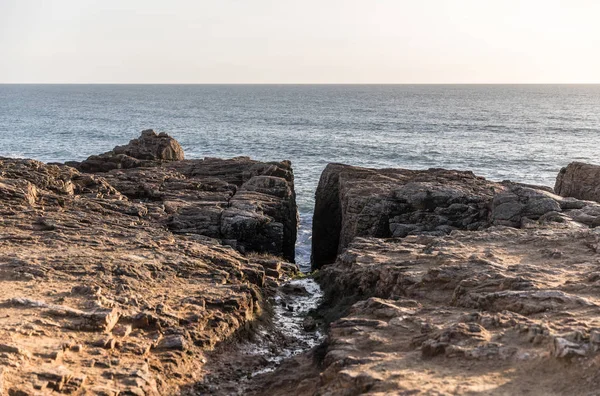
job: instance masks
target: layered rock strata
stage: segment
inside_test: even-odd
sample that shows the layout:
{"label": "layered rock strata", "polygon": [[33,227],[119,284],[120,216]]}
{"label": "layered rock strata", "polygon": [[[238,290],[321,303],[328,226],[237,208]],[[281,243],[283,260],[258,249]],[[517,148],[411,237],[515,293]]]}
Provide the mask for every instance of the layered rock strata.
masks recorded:
{"label": "layered rock strata", "polygon": [[364,169],[331,164],[324,172],[317,194],[316,231],[328,224],[334,245],[325,257],[317,244],[313,258],[320,259],[318,278],[326,294],[322,314],[335,319],[329,326],[327,341],[321,348],[287,362],[277,372],[262,379],[264,387],[272,388],[272,394],[328,395],[385,394],[532,394],[537,395],[594,394],[600,384],[598,353],[600,346],[599,232],[600,204],[554,195],[549,189],[508,182],[494,183],[468,173],[435,169],[422,171]]}
{"label": "layered rock strata", "polygon": [[91,173],[106,172],[115,169],[125,169],[141,167],[155,166],[168,161],[178,161],[186,159],[181,144],[164,132],[158,134],[153,130],[144,130],[139,138],[133,139],[126,145],[116,147],[112,150],[102,154],[90,156],[88,159],[82,162],[69,162],[66,164],[72,166],[82,171]]}
{"label": "layered rock strata", "polygon": [[[170,153],[148,167],[123,167],[96,174],[84,173],[70,166],[44,164],[37,161],[0,158],[0,395],[90,394],[101,395],[133,394],[138,395],[178,394],[180,389],[203,379],[206,352],[234,335],[246,333],[263,313],[266,297],[273,293],[279,281],[297,270],[295,265],[285,262],[282,257],[294,258],[288,247],[295,238],[296,212],[290,163],[260,163],[243,157],[231,160],[164,161],[173,157]],[[165,136],[145,134],[135,145],[142,153],[149,140],[165,141]],[[133,149],[118,149],[127,155],[137,155]],[[262,252],[243,255],[239,252]]]}
{"label": "layered rock strata", "polygon": [[[196,234],[219,239],[241,251],[273,254],[293,262],[295,257],[295,246],[298,221],[293,172],[289,161],[264,163],[245,157],[226,159],[208,158],[196,160],[184,160],[180,144],[164,133],[157,134],[150,130],[143,132],[141,137],[100,156],[93,156],[81,163],[71,162],[67,164],[83,172],[95,172],[130,200],[143,203],[150,217],[164,225],[176,234]],[[124,162],[110,162],[115,158],[121,158],[124,154],[128,159]]]}
{"label": "layered rock strata", "polygon": [[538,219],[548,212],[558,213],[567,209],[582,209],[586,204],[554,195],[551,189],[506,181],[501,183],[489,181],[470,172],[439,169],[421,170],[393,169],[368,169],[339,164],[329,164],[323,172],[316,193],[315,215],[313,221],[313,235],[312,260],[314,269],[333,262],[356,236],[370,236],[383,238],[413,235],[445,235],[454,230],[481,230],[493,225],[521,226],[522,222]]}

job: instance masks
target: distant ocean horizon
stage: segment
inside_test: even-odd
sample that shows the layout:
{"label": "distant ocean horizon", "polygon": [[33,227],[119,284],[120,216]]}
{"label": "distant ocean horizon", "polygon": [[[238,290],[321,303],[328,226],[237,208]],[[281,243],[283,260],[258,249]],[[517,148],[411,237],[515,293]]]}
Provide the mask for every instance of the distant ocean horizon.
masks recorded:
{"label": "distant ocean horizon", "polygon": [[166,83],[130,83],[110,82],[106,83],[102,82],[98,83],[61,83],[13,82],[0,82],[0,87],[20,86],[25,87],[31,86],[50,87],[71,87],[75,86],[86,87],[97,87],[101,86],[108,87],[373,87],[469,87],[543,87],[547,88],[556,87],[600,87],[600,83],[271,83]]}
{"label": "distant ocean horizon", "polygon": [[315,189],[321,172],[328,162],[338,162],[361,166],[421,169],[435,167],[469,170],[494,180],[510,179],[522,182],[552,186],[559,169],[572,161],[597,162],[600,139],[600,85],[594,84],[0,84],[0,156],[33,158],[46,162],[60,162],[85,159],[90,155],[107,151],[138,136],[141,130],[150,128],[167,132],[180,141],[188,158],[249,156],[259,160],[291,160],[294,168],[302,226],[299,238],[299,255],[306,260],[310,243],[310,226]]}

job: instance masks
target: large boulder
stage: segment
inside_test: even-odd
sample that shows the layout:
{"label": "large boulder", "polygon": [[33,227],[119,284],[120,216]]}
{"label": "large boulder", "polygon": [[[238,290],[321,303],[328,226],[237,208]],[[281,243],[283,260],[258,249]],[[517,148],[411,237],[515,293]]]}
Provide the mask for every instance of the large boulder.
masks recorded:
{"label": "large boulder", "polygon": [[396,169],[371,169],[339,164],[329,164],[323,172],[317,189],[313,229],[312,266],[316,269],[333,262],[355,237],[375,237],[384,238],[420,235],[440,236],[448,234],[455,230],[481,230],[495,225],[523,228],[536,221],[574,222],[593,227],[600,225],[598,205],[591,202],[555,195],[549,187],[522,184],[509,181],[499,182],[489,181],[470,172],[440,169],[418,170]]}
{"label": "large boulder", "polygon": [[207,158],[200,160],[190,160],[170,162],[151,168],[119,169],[102,174],[110,184],[131,200],[144,202],[154,217],[176,234],[196,234],[218,239],[244,253],[249,252],[267,253],[279,256],[293,262],[295,258],[295,246],[298,223],[297,207],[295,197],[293,172],[289,161],[266,163],[252,160],[246,156],[230,159]]}
{"label": "large boulder", "polygon": [[180,144],[174,138],[163,132],[158,134],[152,129],[142,131],[140,137],[132,140],[126,145],[116,147],[112,150],[103,154],[90,156],[88,159],[82,162],[69,162],[67,164],[85,172],[105,172],[115,169],[127,169],[145,166],[152,166],[158,162],[167,161],[177,161],[184,160],[184,152]]}
{"label": "large boulder", "polygon": [[566,167],[562,168],[557,176],[554,191],[559,195],[566,197],[573,197],[578,199],[595,201],[600,202],[600,166],[578,162],[572,162]]}
{"label": "large boulder", "polygon": [[336,257],[356,236],[399,237],[417,233],[428,233],[434,235],[446,234],[454,229],[480,229],[488,226],[492,198],[495,192],[506,188],[500,184],[488,181],[469,172],[434,169],[423,171],[400,169],[369,169],[340,164],[329,164],[323,172],[316,193],[315,215],[313,221],[313,241],[312,260],[314,269],[335,261]]}
{"label": "large boulder", "polygon": [[180,144],[173,138],[163,132],[157,134],[151,129],[142,131],[140,138],[131,140],[127,145],[114,147],[113,152],[116,154],[123,154],[141,160],[156,160],[173,161],[184,160],[184,152]]}

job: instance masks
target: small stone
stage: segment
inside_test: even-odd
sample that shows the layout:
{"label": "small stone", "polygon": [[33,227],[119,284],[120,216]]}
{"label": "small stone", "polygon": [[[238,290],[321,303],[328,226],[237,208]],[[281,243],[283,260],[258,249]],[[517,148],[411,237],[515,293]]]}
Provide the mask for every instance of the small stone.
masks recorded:
{"label": "small stone", "polygon": [[555,337],[551,347],[552,349],[552,355],[558,358],[563,358],[580,357],[586,355],[586,351],[583,346],[560,337]]}
{"label": "small stone", "polygon": [[187,342],[185,338],[181,335],[170,335],[163,338],[157,345],[156,349],[161,349],[178,350],[182,351],[187,349]]}
{"label": "small stone", "polygon": [[315,330],[317,326],[317,324],[315,320],[312,316],[306,316],[303,321],[303,327],[305,331],[310,332]]}
{"label": "small stone", "polygon": [[31,353],[25,349],[18,346],[0,343],[0,352],[19,355],[24,357],[31,358]]}
{"label": "small stone", "polygon": [[290,283],[288,283],[281,286],[280,290],[284,293],[290,295],[305,296],[309,296],[310,294],[303,285],[296,284]]}
{"label": "small stone", "polygon": [[113,335],[120,337],[125,337],[129,336],[132,331],[132,326],[130,325],[125,325],[119,324],[114,327],[112,331]]}
{"label": "small stone", "polygon": [[65,350],[61,349],[60,350],[50,353],[50,359],[54,361],[57,361],[62,359],[64,355],[64,351]]}
{"label": "small stone", "polygon": [[124,353],[131,353],[140,356],[145,356],[150,352],[152,345],[151,343],[143,343],[139,344],[134,342],[124,342],[121,346],[120,350]]}
{"label": "small stone", "polygon": [[438,342],[433,340],[428,340],[422,344],[421,351],[423,357],[434,357],[445,353],[446,349],[448,345],[447,343]]}
{"label": "small stone", "polygon": [[94,329],[108,333],[114,328],[118,321],[120,317],[120,312],[116,309],[112,309],[110,310],[100,311],[93,313],[89,315],[90,323]]}
{"label": "small stone", "polygon": [[63,366],[58,367],[44,370],[37,373],[38,377],[43,380],[49,381],[48,386],[50,388],[60,392],[71,378],[73,377],[73,373],[69,370]]}
{"label": "small stone", "polygon": [[43,217],[39,217],[35,222],[35,225],[36,223],[38,229],[42,231],[51,231],[56,230],[56,223],[53,221],[49,219]]}
{"label": "small stone", "polygon": [[96,341],[92,344],[93,346],[105,349],[111,350],[115,348],[116,344],[116,339],[112,337],[105,337],[107,338],[103,338]]}
{"label": "small stone", "polygon": [[78,374],[69,379],[64,388],[66,388],[62,391],[65,393],[74,393],[81,389],[85,384],[87,380],[87,375],[82,374]]}

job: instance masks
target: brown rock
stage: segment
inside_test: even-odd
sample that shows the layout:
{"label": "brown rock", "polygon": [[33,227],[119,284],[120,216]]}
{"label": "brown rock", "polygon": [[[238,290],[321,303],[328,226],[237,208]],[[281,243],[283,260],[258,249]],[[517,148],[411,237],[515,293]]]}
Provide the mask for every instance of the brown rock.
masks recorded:
{"label": "brown rock", "polygon": [[126,325],[118,325],[114,327],[112,331],[113,335],[124,338],[129,336],[131,334],[132,330],[132,326],[128,324]]}
{"label": "brown rock", "polygon": [[106,172],[112,169],[127,169],[145,166],[151,166],[162,161],[179,161],[184,160],[184,153],[182,148],[176,140],[164,133],[157,134],[152,130],[144,130],[139,138],[131,140],[127,145],[115,147],[112,151],[107,152],[103,154],[92,156],[80,163],[74,162],[70,162],[67,164],[85,172]]}
{"label": "brown rock", "polygon": [[115,348],[117,341],[115,338],[111,337],[105,337],[93,342],[92,344],[93,346],[105,349],[112,350]]}
{"label": "brown rock", "polygon": [[[293,255],[297,217],[290,162],[262,163],[250,159],[178,161],[143,160],[146,168],[116,169],[101,175],[83,174],[69,166],[44,164],[37,161],[0,158],[0,282],[0,338],[5,340],[0,352],[0,367],[10,367],[10,377],[4,376],[4,390],[37,395],[49,386],[58,392],[85,393],[88,383],[112,393],[179,394],[182,386],[191,384],[205,351],[250,329],[266,307],[266,294],[272,295],[276,279],[265,280],[265,260],[278,261],[275,272],[288,273],[298,269],[280,257]],[[62,361],[72,372],[58,372],[56,367],[61,360],[56,346],[62,346]],[[264,250],[274,253],[243,256],[240,251]],[[232,221],[224,228],[221,218],[225,210]],[[149,349],[158,342],[160,346],[155,356]],[[96,339],[98,347],[81,348]],[[225,240],[238,247],[238,251],[222,244]],[[206,236],[213,229],[217,239]],[[87,377],[77,375],[80,367]]]}
{"label": "brown rock", "polygon": [[583,346],[560,337],[555,337],[553,341],[551,351],[554,356],[558,358],[564,358],[581,357],[586,355],[586,351]]}
{"label": "brown rock", "polygon": [[157,345],[156,349],[171,350],[178,350],[183,351],[187,349],[187,342],[184,336],[180,335],[168,335],[163,338]]}
{"label": "brown rock", "polygon": [[587,200],[600,202],[600,166],[578,162],[571,162],[568,166],[561,169],[557,176],[556,183],[554,189],[557,194],[564,197],[572,197],[583,200]]}
{"label": "brown rock", "polygon": [[48,381],[48,387],[58,392],[62,391],[70,380],[73,378],[73,372],[72,372],[63,366],[60,366],[55,368],[48,368],[40,370],[37,374],[38,378],[43,380]]}
{"label": "brown rock", "polygon": [[415,233],[438,235],[446,234],[455,229],[481,229],[488,226],[492,198],[495,192],[506,188],[500,184],[490,182],[469,172],[464,172],[435,169],[420,171],[401,169],[368,169],[339,164],[329,164],[323,172],[317,188],[313,229],[312,261],[314,270],[334,261],[337,256],[356,236],[401,237]]}
{"label": "brown rock", "polygon": [[[479,388],[478,381],[488,373],[508,367],[514,371],[508,377],[487,379],[496,386],[503,386],[502,392],[517,393],[534,379],[540,393],[562,392],[567,389],[578,394],[593,392],[594,385],[557,375],[566,370],[593,377],[597,352],[598,289],[586,280],[596,267],[595,247],[599,237],[593,229],[560,223],[537,223],[534,228],[491,227],[477,231],[457,231],[445,236],[415,235],[400,239],[356,238],[334,263],[323,267],[319,273],[319,280],[325,292],[324,307],[343,316],[329,325],[328,338],[318,384],[313,393],[327,394],[358,393],[363,391],[362,384],[349,381],[348,374],[368,373],[379,378],[368,390],[372,393],[400,392],[403,388],[416,389],[423,393],[450,393],[453,389],[466,394]],[[568,359],[572,367],[556,366],[552,359]],[[277,371],[263,380],[268,382],[283,375]],[[296,387],[279,385],[292,394]],[[294,375],[289,373],[286,381],[292,384]],[[396,381],[402,377],[402,386]]]}
{"label": "brown rock", "polygon": [[25,358],[29,358],[31,357],[31,353],[27,350],[21,346],[8,344],[0,343],[0,352],[5,353],[13,354],[25,357]]}

